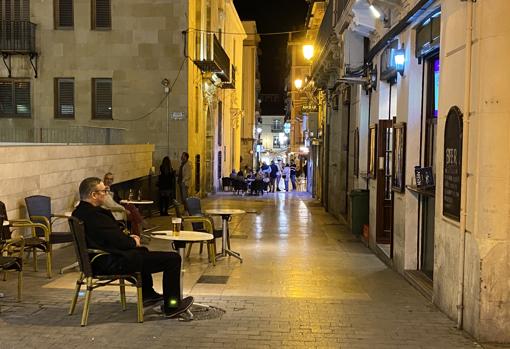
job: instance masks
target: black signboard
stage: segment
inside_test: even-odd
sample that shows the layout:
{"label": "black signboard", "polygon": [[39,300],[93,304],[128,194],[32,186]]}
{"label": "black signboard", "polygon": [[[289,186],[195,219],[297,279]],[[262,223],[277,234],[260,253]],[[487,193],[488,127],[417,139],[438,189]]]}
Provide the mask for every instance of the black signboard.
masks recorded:
{"label": "black signboard", "polygon": [[462,121],[463,115],[458,107],[454,106],[449,109],[446,121],[444,139],[444,159],[443,182],[443,216],[460,221],[461,178],[462,152],[462,144],[463,130]]}

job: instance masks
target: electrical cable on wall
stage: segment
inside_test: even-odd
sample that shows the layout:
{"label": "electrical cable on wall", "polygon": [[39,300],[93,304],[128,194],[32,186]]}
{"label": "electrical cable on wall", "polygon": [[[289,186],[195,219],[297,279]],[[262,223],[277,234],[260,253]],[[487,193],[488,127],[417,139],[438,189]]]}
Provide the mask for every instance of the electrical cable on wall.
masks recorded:
{"label": "electrical cable on wall", "polygon": [[199,32],[210,33],[219,34],[240,35],[255,35],[264,36],[285,35],[306,32],[309,30],[307,29],[290,31],[272,32],[262,33],[256,32],[252,33],[244,32],[223,32],[211,30],[207,30],[192,28],[188,28],[185,32],[192,32],[190,31]]}
{"label": "electrical cable on wall", "polygon": [[190,57],[184,57],[177,74],[175,78],[170,86],[168,91],[165,95],[157,105],[157,106],[147,113],[139,117],[131,119],[123,119],[115,118],[111,120],[122,121],[138,121],[143,119],[149,116],[159,109],[163,103],[169,96],[173,89],[173,88],[177,81],[183,68],[184,64],[189,58]]}

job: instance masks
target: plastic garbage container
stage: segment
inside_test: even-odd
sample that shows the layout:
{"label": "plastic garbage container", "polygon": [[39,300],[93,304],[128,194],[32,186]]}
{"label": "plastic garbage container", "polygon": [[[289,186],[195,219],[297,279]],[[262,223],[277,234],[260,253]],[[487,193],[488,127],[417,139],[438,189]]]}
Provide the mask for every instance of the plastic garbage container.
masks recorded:
{"label": "plastic garbage container", "polygon": [[355,189],[350,192],[352,207],[351,211],[352,233],[358,235],[362,234],[364,224],[369,224],[369,191],[362,189]]}

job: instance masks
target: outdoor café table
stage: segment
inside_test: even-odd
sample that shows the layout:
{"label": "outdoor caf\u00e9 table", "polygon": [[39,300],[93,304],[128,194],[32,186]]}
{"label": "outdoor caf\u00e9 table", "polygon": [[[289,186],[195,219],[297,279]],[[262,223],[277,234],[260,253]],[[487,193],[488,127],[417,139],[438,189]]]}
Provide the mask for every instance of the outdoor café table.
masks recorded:
{"label": "outdoor caf\u00e9 table", "polygon": [[[181,271],[180,286],[181,296],[183,293],[183,265],[185,250],[186,243],[191,242],[199,242],[208,241],[213,239],[213,235],[208,233],[192,231],[181,230],[178,236],[174,236],[172,230],[166,230],[164,231],[155,231],[151,233],[152,237],[155,239],[164,240],[174,242],[175,248],[177,248],[178,252],[181,257]],[[208,309],[208,306],[200,304],[194,303],[195,306],[203,307]],[[188,310],[187,312],[190,317],[193,318],[193,314]]]}
{"label": "outdoor caf\u00e9 table", "polygon": [[208,214],[220,216],[222,217],[222,228],[223,232],[222,237],[222,252],[220,257],[225,257],[229,255],[239,259],[242,264],[242,259],[239,253],[234,251],[227,248],[227,240],[229,237],[228,222],[231,216],[237,214],[245,214],[246,211],[239,209],[228,209],[209,209],[204,212]]}
{"label": "outdoor caf\u00e9 table", "polygon": [[120,204],[125,204],[142,205],[149,205],[154,203],[154,201],[152,200],[120,200]]}

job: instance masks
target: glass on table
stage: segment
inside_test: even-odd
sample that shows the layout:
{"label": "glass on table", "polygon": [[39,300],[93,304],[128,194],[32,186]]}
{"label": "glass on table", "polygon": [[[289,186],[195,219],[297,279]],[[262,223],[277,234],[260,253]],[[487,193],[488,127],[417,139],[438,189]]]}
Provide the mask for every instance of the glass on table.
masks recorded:
{"label": "glass on table", "polygon": [[175,236],[179,236],[180,234],[182,219],[178,217],[173,217],[172,220],[172,227],[173,235]]}

